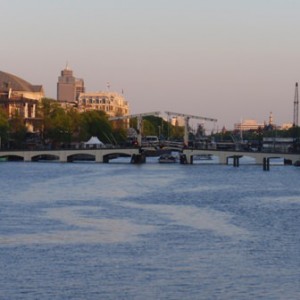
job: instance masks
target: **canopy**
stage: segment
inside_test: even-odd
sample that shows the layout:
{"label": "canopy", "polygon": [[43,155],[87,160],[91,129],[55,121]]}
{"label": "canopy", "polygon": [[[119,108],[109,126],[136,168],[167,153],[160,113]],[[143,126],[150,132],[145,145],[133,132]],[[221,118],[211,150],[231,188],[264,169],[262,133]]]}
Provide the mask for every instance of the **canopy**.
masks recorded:
{"label": "canopy", "polygon": [[92,136],[89,140],[90,141],[85,142],[84,145],[90,147],[103,147],[104,145],[104,143],[99,140],[96,136]]}

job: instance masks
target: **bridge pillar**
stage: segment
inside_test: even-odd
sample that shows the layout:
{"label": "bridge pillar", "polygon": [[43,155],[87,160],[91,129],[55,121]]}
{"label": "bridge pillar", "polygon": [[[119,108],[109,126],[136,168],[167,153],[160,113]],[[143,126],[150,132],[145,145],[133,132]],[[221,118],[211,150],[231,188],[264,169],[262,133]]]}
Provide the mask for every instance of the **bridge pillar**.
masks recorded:
{"label": "bridge pillar", "polygon": [[103,155],[101,155],[100,151],[97,151],[95,155],[95,162],[102,163],[104,162],[104,158]]}
{"label": "bridge pillar", "polygon": [[228,161],[227,157],[225,153],[218,153],[219,161],[220,164],[224,164],[228,165]]}
{"label": "bridge pillar", "polygon": [[29,152],[27,153],[25,152],[23,156],[24,160],[24,162],[30,162],[31,160],[31,156]]}
{"label": "bridge pillar", "polygon": [[134,164],[139,164],[144,163],[146,162],[146,158],[145,154],[141,153],[139,154],[133,154],[131,157],[131,163]]}
{"label": "bridge pillar", "polygon": [[58,153],[59,157],[59,161],[62,162],[67,162],[68,161],[67,156],[65,151],[60,151],[59,155]]}

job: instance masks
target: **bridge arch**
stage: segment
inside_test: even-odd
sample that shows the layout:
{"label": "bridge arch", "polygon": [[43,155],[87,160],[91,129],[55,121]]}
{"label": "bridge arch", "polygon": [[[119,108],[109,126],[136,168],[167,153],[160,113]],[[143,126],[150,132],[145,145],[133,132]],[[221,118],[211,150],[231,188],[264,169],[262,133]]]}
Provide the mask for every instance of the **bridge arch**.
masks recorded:
{"label": "bridge arch", "polygon": [[226,157],[226,163],[227,165],[234,164],[232,165],[236,164],[249,165],[257,164],[257,162],[256,158],[250,155],[249,156],[247,152],[245,155],[231,155]]}
{"label": "bridge arch", "polygon": [[24,158],[24,156],[20,155],[12,154],[10,155],[0,155],[0,160],[7,161],[22,161],[26,160]]}
{"label": "bridge arch", "polygon": [[96,156],[94,154],[86,153],[76,153],[74,154],[68,155],[67,158],[67,162],[86,161],[96,161]]}
{"label": "bridge arch", "polygon": [[60,159],[60,157],[56,155],[50,154],[44,153],[46,154],[41,154],[35,155],[31,157],[31,161],[37,162],[40,161],[59,161]]}
{"label": "bridge arch", "polygon": [[103,155],[103,162],[105,163],[109,163],[109,161],[120,157],[126,157],[131,158],[132,156],[131,154],[117,151],[116,152],[112,152],[105,155]]}

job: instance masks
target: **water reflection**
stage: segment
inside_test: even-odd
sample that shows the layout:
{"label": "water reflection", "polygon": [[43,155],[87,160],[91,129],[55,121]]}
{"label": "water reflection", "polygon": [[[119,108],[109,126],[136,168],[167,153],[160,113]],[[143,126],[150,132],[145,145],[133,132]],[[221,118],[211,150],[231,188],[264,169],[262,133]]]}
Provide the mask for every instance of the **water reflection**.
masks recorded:
{"label": "water reflection", "polygon": [[231,223],[231,218],[230,214],[225,213],[214,210],[203,208],[199,208],[191,206],[175,205],[141,205],[127,202],[122,204],[132,208],[137,208],[141,209],[155,212],[156,215],[162,215],[171,220],[171,224],[174,224],[184,226],[188,226],[198,230],[209,230],[214,234],[228,236],[243,235],[244,237],[250,233],[247,230],[232,224]]}
{"label": "water reflection", "polygon": [[115,219],[105,218],[97,219],[90,216],[85,216],[88,211],[95,211],[99,210],[99,207],[74,207],[76,208],[66,207],[64,208],[48,209],[44,217],[60,223],[64,223],[64,227],[76,228],[75,229],[69,230],[33,233],[29,234],[18,234],[8,237],[0,236],[0,243],[3,245],[30,244],[44,244],[53,243],[58,244],[83,243],[87,244],[94,243],[116,243],[133,242],[137,240],[140,235],[152,232],[156,226],[136,224],[129,220],[123,219]]}

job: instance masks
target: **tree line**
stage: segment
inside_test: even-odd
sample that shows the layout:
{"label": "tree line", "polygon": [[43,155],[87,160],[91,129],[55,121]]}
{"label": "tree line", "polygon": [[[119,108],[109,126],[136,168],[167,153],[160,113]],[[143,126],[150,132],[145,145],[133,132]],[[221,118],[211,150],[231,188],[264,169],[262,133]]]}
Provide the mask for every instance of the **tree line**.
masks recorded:
{"label": "tree line", "polygon": [[[7,114],[4,110],[0,108],[0,127],[1,149],[24,149],[34,147],[53,148],[70,147],[70,145],[87,141],[92,136],[97,136],[103,143],[116,145],[126,143],[127,137],[127,130],[124,120],[114,121],[109,121],[109,117],[104,111],[92,110],[93,111],[80,112],[74,108],[65,109],[55,100],[47,98],[43,98],[37,108],[36,117],[34,121],[34,132],[29,131],[22,116],[17,113],[10,118],[8,118]],[[183,128],[173,126],[161,118],[149,116],[143,119],[143,135],[171,136],[179,138],[183,133]],[[137,128],[137,119],[131,119],[129,126],[133,128]]]}
{"label": "tree line", "polygon": [[[34,131],[29,131],[22,116],[16,113],[10,119],[4,110],[0,108],[0,141],[1,149],[26,149],[39,147],[52,149],[64,147],[69,147],[75,144],[86,142],[92,136],[97,136],[104,144],[119,145],[125,145],[127,142],[128,134],[127,130],[128,124],[126,120],[110,121],[108,115],[103,111],[92,111],[80,112],[74,108],[64,109],[55,99],[43,98],[37,108],[37,116],[34,120]],[[160,117],[154,116],[148,116],[143,118],[143,136],[154,135],[162,139],[182,141],[184,130],[182,126],[174,125]],[[295,126],[287,130],[279,130],[274,127],[267,126],[256,130],[243,131],[243,139],[260,143],[262,142],[263,137],[290,137],[294,139],[297,144],[300,144],[300,128]],[[236,131],[225,131],[210,134],[210,138],[216,141],[231,141],[238,140],[240,133]],[[200,126],[195,134],[190,132],[189,137],[190,141],[196,140],[205,135],[203,128]],[[134,118],[129,121],[129,127],[137,129],[137,119]]]}

